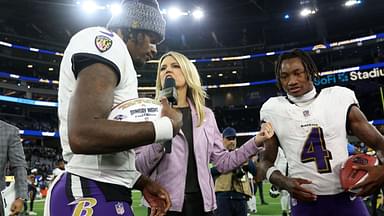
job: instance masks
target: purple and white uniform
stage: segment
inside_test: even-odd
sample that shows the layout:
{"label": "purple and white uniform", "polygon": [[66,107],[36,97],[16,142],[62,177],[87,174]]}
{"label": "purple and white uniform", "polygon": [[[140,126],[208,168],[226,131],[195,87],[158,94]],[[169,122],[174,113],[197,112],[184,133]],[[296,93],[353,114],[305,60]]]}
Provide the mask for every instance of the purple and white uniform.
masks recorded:
{"label": "purple and white uniform", "polygon": [[[61,143],[63,150],[63,157],[68,163],[66,166],[67,173],[58,178],[58,182],[51,188],[48,194],[48,201],[46,202],[45,215],[88,215],[88,212],[92,210],[95,215],[114,215],[115,210],[108,214],[103,211],[93,211],[92,209],[101,209],[108,206],[116,206],[115,202],[107,204],[100,199],[103,195],[108,200],[108,190],[104,190],[100,187],[113,188],[121,186],[122,190],[127,190],[133,186],[141,174],[135,169],[135,154],[133,150],[109,154],[90,155],[74,154],[70,148],[68,138],[68,129],[67,118],[70,101],[77,84],[77,76],[80,71],[87,66],[94,63],[102,63],[111,67],[118,78],[118,82],[113,94],[113,105],[116,105],[124,101],[138,97],[137,88],[137,75],[131,57],[123,40],[117,35],[102,27],[92,27],[83,30],[73,36],[66,49],[61,64],[60,71],[59,92],[58,97],[59,101],[58,114],[60,122],[60,127]],[[77,186],[67,179],[72,175],[72,179],[79,179]],[[129,205],[130,197],[121,200],[124,206]],[[126,213],[116,215],[130,215],[129,207],[124,207]],[[71,196],[65,192],[72,191],[75,200],[70,199]],[[88,188],[91,193],[83,193]],[[121,198],[112,196],[111,200]],[[87,187],[83,186],[83,182],[87,182]],[[77,207],[82,204],[84,207]],[[80,202],[85,199],[87,201]]]}
{"label": "purple and white uniform", "polygon": [[131,190],[123,186],[99,182],[82,177],[66,172],[57,177],[57,181],[55,181],[51,190],[51,196],[46,201],[46,207],[49,202],[49,206],[47,210],[45,209],[45,215],[66,216],[113,216],[134,216],[131,206],[132,202],[131,197]]}
{"label": "purple and white uniform", "polygon": [[[313,215],[318,212],[321,215],[328,215],[323,212],[329,209],[329,205],[316,208],[309,208],[305,211],[297,214],[297,209],[302,208],[306,205],[315,205],[323,203],[323,200],[331,200],[347,203],[334,206],[346,206],[356,210],[351,210],[354,214],[347,215],[365,215],[364,212],[368,213],[364,207],[361,213],[361,201],[359,198],[351,200],[348,193],[343,194],[343,190],[340,185],[339,176],[341,165],[348,157],[347,144],[347,117],[350,107],[354,105],[359,105],[354,92],[347,88],[335,86],[323,89],[311,103],[300,106],[291,102],[284,96],[275,97],[271,98],[263,104],[260,113],[260,117],[262,121],[271,122],[273,126],[281,147],[285,153],[289,166],[288,172],[290,177],[302,178],[311,180],[313,184],[303,184],[302,186],[314,192],[318,197],[317,201],[309,203],[305,203],[292,199],[291,205],[293,215]],[[339,198],[345,196],[349,199]]]}

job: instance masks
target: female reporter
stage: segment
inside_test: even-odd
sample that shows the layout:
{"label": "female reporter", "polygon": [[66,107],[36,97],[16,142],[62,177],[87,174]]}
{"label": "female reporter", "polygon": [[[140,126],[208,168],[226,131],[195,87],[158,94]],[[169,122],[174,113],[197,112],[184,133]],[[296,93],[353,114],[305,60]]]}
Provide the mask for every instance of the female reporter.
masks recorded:
{"label": "female reporter", "polygon": [[164,149],[162,144],[156,144],[143,147],[137,148],[136,165],[137,169],[145,175],[149,176],[160,184],[169,192],[172,204],[170,210],[166,215],[213,215],[213,212],[216,208],[216,204],[213,180],[208,165],[211,162],[216,166],[219,172],[224,173],[232,170],[239,166],[249,158],[258,152],[258,146],[262,145],[263,141],[273,136],[273,130],[270,124],[267,123],[262,125],[261,133],[248,141],[237,150],[229,152],[223,147],[222,136],[218,128],[213,112],[205,106],[206,93],[202,87],[199,75],[197,70],[193,63],[185,56],[176,52],[168,52],[161,57],[158,65],[156,85],[156,96],[158,99],[166,77],[171,77],[175,80],[177,95],[177,105],[173,107],[181,111],[183,115],[183,124],[182,128],[172,141],[172,152],[168,154],[164,153]]}

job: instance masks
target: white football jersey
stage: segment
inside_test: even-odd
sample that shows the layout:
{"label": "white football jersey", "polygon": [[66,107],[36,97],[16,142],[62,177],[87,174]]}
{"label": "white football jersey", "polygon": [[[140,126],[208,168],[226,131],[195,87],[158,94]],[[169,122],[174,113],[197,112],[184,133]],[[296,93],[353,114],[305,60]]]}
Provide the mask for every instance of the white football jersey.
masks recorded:
{"label": "white football jersey", "polygon": [[287,167],[287,161],[283,150],[279,146],[278,151],[278,152],[274,165],[283,175],[286,175],[287,169],[286,171]]}
{"label": "white football jersey", "polygon": [[73,93],[77,85],[75,73],[75,66],[72,61],[73,56],[77,54],[85,55],[91,55],[106,63],[119,73],[120,77],[118,84],[114,90],[113,103],[116,105],[126,100],[138,97],[137,88],[137,75],[131,57],[123,40],[117,35],[102,27],[92,27],[83,30],[74,35],[70,41],[64,53],[60,68],[59,89],[58,97],[59,101],[58,114],[60,122],[60,135],[64,158],[68,163],[65,168],[70,172],[81,176],[99,181],[104,182],[122,185],[131,188],[141,174],[135,168],[135,154],[133,150],[111,154],[90,155],[74,154],[71,151],[68,139],[68,130],[67,119],[69,104]]}
{"label": "white football jersey", "polygon": [[341,164],[348,158],[347,143],[348,145],[346,124],[348,111],[353,104],[358,104],[354,92],[347,88],[335,86],[323,89],[315,99],[310,104],[300,107],[293,103],[283,96],[271,98],[263,104],[260,113],[260,117],[262,121],[271,122],[287,160],[289,165],[289,176],[311,180],[313,184],[306,184],[302,186],[313,191],[316,195],[329,195],[339,193],[343,191],[340,184],[339,175]]}

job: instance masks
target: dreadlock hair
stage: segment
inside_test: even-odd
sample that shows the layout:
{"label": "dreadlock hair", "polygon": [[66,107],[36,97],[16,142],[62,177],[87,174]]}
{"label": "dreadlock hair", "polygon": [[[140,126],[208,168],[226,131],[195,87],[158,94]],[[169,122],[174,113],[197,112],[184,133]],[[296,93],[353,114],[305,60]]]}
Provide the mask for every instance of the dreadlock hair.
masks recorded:
{"label": "dreadlock hair", "polygon": [[308,53],[305,52],[299,49],[294,49],[292,50],[284,53],[279,56],[276,64],[275,71],[275,76],[277,81],[277,85],[280,90],[282,89],[281,80],[280,82],[281,66],[282,62],[287,59],[295,58],[299,58],[304,66],[305,72],[308,78],[308,80],[310,79],[312,80],[319,77],[321,75],[320,74],[316,65],[313,60]]}

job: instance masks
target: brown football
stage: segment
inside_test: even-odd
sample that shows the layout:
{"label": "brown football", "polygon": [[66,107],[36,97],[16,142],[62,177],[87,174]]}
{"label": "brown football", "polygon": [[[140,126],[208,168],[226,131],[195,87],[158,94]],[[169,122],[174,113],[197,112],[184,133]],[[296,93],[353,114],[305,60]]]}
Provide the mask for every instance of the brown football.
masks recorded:
{"label": "brown football", "polygon": [[[351,156],[343,163],[342,168],[340,172],[340,180],[342,188],[347,191],[351,189],[350,188],[364,180],[368,175],[366,171],[364,170],[358,170],[352,169],[352,166],[357,165],[369,165],[374,166],[378,164],[378,159],[374,156],[369,155],[365,154],[357,154]],[[351,192],[355,192],[357,191],[353,191]]]}

